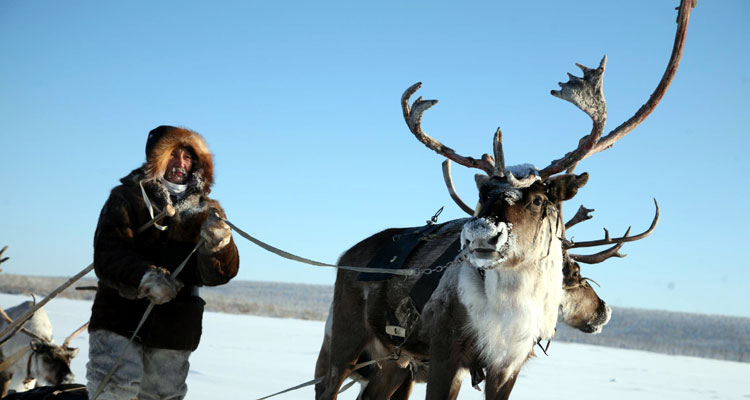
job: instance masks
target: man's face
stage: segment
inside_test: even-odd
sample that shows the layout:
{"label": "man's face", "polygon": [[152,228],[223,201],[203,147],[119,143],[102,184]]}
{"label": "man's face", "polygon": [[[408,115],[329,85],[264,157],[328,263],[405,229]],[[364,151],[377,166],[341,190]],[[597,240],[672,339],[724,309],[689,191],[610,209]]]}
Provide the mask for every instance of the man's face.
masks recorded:
{"label": "man's face", "polygon": [[177,184],[184,184],[187,180],[193,166],[194,158],[191,151],[184,147],[178,147],[171,152],[164,177],[168,181]]}

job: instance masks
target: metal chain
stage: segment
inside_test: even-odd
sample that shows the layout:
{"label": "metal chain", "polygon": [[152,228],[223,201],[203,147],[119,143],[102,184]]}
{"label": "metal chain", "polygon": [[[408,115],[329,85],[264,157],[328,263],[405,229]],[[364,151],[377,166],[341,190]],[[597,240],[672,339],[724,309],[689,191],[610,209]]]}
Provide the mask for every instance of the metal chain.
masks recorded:
{"label": "metal chain", "polygon": [[460,264],[466,259],[466,255],[461,255],[449,263],[443,265],[439,265],[434,267],[420,268],[415,268],[415,275],[429,275],[433,273],[439,273],[450,267],[454,265]]}

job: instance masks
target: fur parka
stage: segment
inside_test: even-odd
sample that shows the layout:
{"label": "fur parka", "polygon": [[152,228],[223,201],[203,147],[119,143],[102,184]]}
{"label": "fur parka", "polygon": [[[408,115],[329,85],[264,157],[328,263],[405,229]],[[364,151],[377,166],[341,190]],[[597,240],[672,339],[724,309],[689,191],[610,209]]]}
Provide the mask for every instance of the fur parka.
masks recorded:
{"label": "fur parka", "polygon": [[[213,180],[213,166],[212,157],[203,138],[195,132],[183,128],[159,127],[162,135],[148,153],[146,162],[121,180],[121,184],[113,189],[101,212],[94,240],[94,261],[96,274],[99,279],[98,289],[92,308],[89,330],[105,329],[128,337],[132,335],[149,303],[147,298],[137,298],[139,285],[144,274],[154,268],[162,267],[173,272],[200,240],[200,230],[210,211],[215,209],[223,219],[226,215],[218,202],[208,197]],[[149,347],[180,350],[196,350],[200,339],[203,308],[205,302],[195,294],[195,287],[222,285],[238,274],[239,256],[233,238],[225,247],[215,253],[195,252],[177,278],[185,285],[174,300],[162,305],[157,305],[137,335],[137,340]],[[179,201],[172,197],[159,179],[164,174],[171,152],[180,145],[190,148],[196,156],[184,196]],[[151,219],[141,187],[157,213],[170,203],[176,208],[174,217],[162,219],[159,224],[168,227],[162,231],[153,226],[137,235],[138,229]]]}

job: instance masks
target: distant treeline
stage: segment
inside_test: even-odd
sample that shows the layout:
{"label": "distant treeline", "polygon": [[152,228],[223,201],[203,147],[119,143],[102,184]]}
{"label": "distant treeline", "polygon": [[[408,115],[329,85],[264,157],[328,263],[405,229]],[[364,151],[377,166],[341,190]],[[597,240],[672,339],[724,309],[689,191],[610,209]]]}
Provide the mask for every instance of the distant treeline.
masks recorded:
{"label": "distant treeline", "polygon": [[[600,335],[585,334],[559,323],[555,340],[655,352],[674,355],[683,355],[746,362],[750,362],[750,318],[697,314],[613,307],[613,317]],[[207,311],[314,320],[325,320],[332,298],[333,286],[243,281],[233,281],[226,285],[212,288],[201,288],[201,296],[207,301]],[[1,273],[0,278],[0,292],[12,294],[36,294],[44,297],[68,278],[35,277]],[[96,279],[85,279],[62,293],[61,297],[77,299],[94,299],[94,290],[78,291],[74,287],[96,286]]]}

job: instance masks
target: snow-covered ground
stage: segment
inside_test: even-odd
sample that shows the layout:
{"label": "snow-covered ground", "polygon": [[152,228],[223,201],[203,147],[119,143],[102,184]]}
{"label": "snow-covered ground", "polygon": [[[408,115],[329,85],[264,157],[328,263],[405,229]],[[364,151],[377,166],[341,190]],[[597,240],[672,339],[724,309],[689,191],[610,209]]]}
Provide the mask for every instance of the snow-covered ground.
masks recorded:
{"label": "snow-covered ground", "polygon": [[[548,357],[541,356],[529,362],[523,369],[512,395],[513,400],[532,399],[660,399],[750,399],[750,364],[652,353],[595,346],[553,342]],[[255,399],[312,379],[315,362],[323,334],[323,322],[210,313],[204,315],[204,329],[201,347],[192,356],[187,399],[241,398]],[[90,302],[56,298],[45,307],[53,323],[56,341],[60,342],[71,332],[87,320],[90,310]],[[88,335],[84,333],[74,340],[73,345],[81,348],[81,354],[73,363],[73,369],[79,381],[84,381]],[[313,399],[313,389],[309,387],[275,397],[279,399]],[[0,294],[0,306],[7,308],[29,299],[23,296]],[[483,394],[470,387],[466,380],[459,399],[483,399]],[[414,399],[424,398],[425,385],[416,385],[413,395]],[[358,386],[340,395],[342,399],[355,399]]]}

